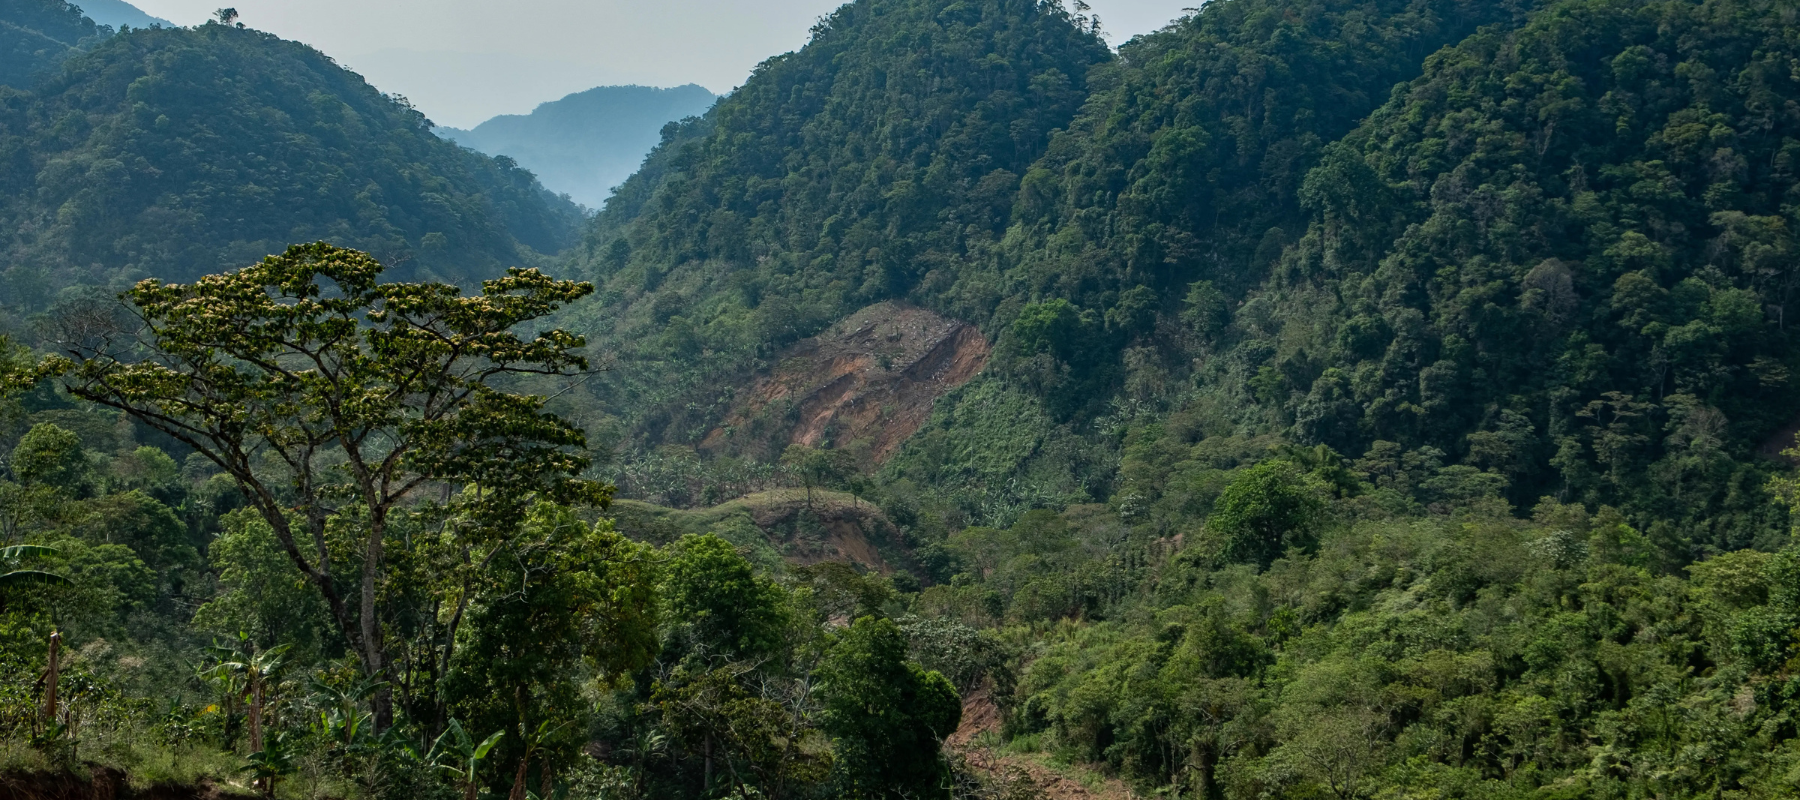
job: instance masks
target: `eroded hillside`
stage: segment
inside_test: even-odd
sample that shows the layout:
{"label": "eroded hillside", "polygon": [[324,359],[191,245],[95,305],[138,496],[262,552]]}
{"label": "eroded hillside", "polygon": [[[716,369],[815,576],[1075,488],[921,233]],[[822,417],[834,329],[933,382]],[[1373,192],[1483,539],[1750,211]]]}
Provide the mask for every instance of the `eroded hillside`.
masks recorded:
{"label": "eroded hillside", "polygon": [[702,444],[702,450],[775,457],[786,443],[810,446],[862,444],[877,461],[885,460],[925,422],[937,398],[972,379],[987,363],[991,348],[977,328],[918,307],[882,302],[856,312],[818,336],[800,342],[784,352],[774,368],[757,377],[733,407],[722,425],[712,431]]}

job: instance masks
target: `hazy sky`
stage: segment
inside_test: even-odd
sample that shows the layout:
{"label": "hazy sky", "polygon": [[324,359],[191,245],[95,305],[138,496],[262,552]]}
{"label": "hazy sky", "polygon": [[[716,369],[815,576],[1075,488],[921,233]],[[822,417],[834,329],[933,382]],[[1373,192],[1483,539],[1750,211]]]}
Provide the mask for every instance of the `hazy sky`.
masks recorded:
{"label": "hazy sky", "polygon": [[[380,89],[405,95],[438,124],[466,128],[497,114],[527,112],[539,103],[598,85],[630,83],[664,86],[697,83],[720,93],[736,88],[760,60],[804,45],[813,22],[843,0],[275,0],[132,0],[141,10],[186,26],[202,22],[220,5],[234,4],[246,25],[313,45],[362,74]],[[1113,44],[1164,25],[1200,0],[1090,0]]]}

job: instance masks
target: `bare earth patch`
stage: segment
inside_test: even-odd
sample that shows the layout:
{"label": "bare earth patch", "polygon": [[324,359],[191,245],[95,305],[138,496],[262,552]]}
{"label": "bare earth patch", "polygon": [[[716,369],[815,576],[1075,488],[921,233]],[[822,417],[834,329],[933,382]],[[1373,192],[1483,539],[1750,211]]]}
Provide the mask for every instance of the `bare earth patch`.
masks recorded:
{"label": "bare earth patch", "polygon": [[858,441],[867,443],[875,460],[884,460],[925,423],[937,398],[975,377],[987,363],[991,346],[974,326],[920,308],[889,302],[863,308],[819,335],[790,346],[770,372],[758,376],[733,405],[724,422],[704,439],[701,450],[756,455],[766,458],[776,455],[788,444],[817,445],[827,440],[839,446]]}
{"label": "bare earth patch", "polygon": [[1124,783],[1115,779],[1099,777],[1084,781],[1053,764],[1044,755],[1007,753],[981,743],[986,733],[998,734],[1000,727],[1000,712],[985,689],[978,689],[964,697],[962,723],[946,741],[947,748],[962,757],[969,767],[1001,781],[1021,781],[1027,784],[1032,795],[1053,800],[1138,800],[1139,796]]}

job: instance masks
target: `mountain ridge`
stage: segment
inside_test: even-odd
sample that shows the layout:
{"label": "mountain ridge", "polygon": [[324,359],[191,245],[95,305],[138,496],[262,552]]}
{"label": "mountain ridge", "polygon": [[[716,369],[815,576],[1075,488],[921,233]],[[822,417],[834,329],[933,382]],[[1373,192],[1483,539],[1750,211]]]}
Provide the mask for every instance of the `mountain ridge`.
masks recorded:
{"label": "mountain ridge", "polygon": [[172,22],[149,14],[124,0],[85,0],[77,4],[84,14],[98,24],[108,26],[116,30],[126,26],[137,28],[154,26],[177,27]]}
{"label": "mountain ridge", "polygon": [[507,156],[537,174],[546,187],[595,210],[601,207],[614,188],[631,176],[658,142],[665,124],[705,112],[718,97],[695,83],[677,87],[661,88],[632,85],[597,87],[540,104],[529,113],[496,116],[468,130],[445,127],[434,129],[440,136],[492,156]]}
{"label": "mountain ridge", "polygon": [[0,214],[9,232],[1,243],[8,261],[0,303],[42,309],[59,288],[79,284],[117,286],[149,275],[179,281],[248,263],[297,241],[328,239],[374,252],[401,273],[467,282],[499,274],[505,267],[539,260],[568,246],[581,220],[578,209],[545,191],[528,172],[441,141],[428,132],[423,115],[380,92],[313,49],[260,32],[212,23],[194,28],[146,28],[112,36],[73,56],[25,92],[0,104],[0,135],[10,144],[0,167]]}

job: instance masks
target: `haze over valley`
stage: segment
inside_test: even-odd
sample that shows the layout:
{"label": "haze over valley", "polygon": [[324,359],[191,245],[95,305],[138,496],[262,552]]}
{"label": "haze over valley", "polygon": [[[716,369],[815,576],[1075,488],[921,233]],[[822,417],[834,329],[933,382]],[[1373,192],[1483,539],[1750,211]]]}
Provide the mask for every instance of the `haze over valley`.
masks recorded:
{"label": "haze over valley", "polygon": [[1215,0],[1188,9],[1153,0],[837,0],[795,3],[333,0],[209,9],[188,0],[0,0],[0,797],[185,800],[581,800],[1263,798],[1498,800],[1800,797],[1800,333],[1785,324],[1800,281],[1800,23],[1779,0]]}

